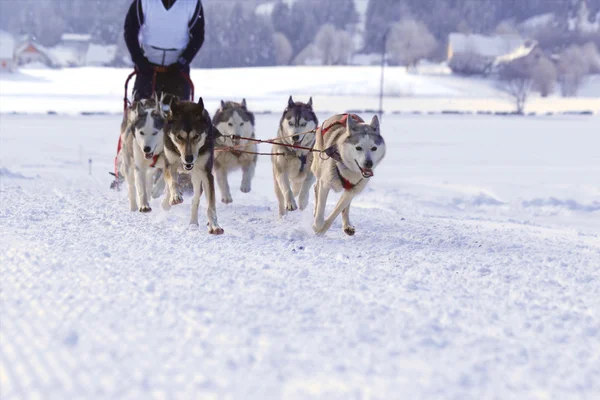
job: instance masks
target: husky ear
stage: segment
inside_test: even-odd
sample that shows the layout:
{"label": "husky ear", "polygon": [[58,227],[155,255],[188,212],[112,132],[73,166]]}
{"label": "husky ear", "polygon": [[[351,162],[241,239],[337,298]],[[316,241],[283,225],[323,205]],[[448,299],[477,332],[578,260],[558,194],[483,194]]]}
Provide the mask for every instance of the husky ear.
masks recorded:
{"label": "husky ear", "polygon": [[379,135],[380,131],[380,124],[377,115],[374,115],[371,121],[370,125]]}
{"label": "husky ear", "polygon": [[352,116],[353,115],[348,115],[347,118],[346,127],[347,125],[347,130],[350,132],[356,129],[357,123]]}
{"label": "husky ear", "polygon": [[140,115],[140,114],[143,110],[143,106],[141,101],[137,101],[133,103],[132,107],[136,115]]}
{"label": "husky ear", "polygon": [[307,104],[312,110],[313,102],[312,97],[310,97],[308,102]]}
{"label": "husky ear", "polygon": [[200,105],[203,111],[205,109],[204,102],[203,103],[203,98],[201,97],[199,97],[198,101],[198,105]]}
{"label": "husky ear", "polygon": [[294,107],[295,103],[291,95],[290,96],[288,100],[288,108]]}
{"label": "husky ear", "polygon": [[247,105],[246,100],[247,99],[243,98],[241,103],[241,107],[244,109],[247,109]]}
{"label": "husky ear", "polygon": [[224,101],[225,100],[221,100],[221,109],[223,109],[227,106],[226,105]]}

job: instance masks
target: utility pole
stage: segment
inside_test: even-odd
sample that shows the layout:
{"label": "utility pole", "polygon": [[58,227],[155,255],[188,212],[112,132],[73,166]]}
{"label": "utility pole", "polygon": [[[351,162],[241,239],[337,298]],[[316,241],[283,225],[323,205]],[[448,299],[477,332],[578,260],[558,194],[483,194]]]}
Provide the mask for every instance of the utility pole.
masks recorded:
{"label": "utility pole", "polygon": [[389,29],[387,29],[383,36],[381,54],[381,61],[380,82],[379,105],[379,119],[382,120],[383,108],[384,84],[384,75],[386,59],[387,37],[388,37]]}

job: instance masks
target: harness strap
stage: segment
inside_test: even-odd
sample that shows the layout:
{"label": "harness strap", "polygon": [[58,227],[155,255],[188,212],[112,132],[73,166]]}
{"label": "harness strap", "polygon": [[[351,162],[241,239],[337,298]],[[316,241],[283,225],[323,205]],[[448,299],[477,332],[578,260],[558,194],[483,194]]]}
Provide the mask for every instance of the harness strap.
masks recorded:
{"label": "harness strap", "polygon": [[327,132],[333,127],[337,125],[346,125],[348,117],[350,116],[355,121],[360,123],[365,122],[358,115],[354,114],[350,114],[346,113],[348,114],[343,114],[341,118],[340,119],[333,122],[329,125],[327,127],[323,126],[322,125],[321,132],[322,136],[324,137]]}
{"label": "harness strap", "polygon": [[305,153],[303,156],[302,154],[299,158],[301,162],[300,173],[302,173],[303,172],[305,167],[307,163],[307,156]]}

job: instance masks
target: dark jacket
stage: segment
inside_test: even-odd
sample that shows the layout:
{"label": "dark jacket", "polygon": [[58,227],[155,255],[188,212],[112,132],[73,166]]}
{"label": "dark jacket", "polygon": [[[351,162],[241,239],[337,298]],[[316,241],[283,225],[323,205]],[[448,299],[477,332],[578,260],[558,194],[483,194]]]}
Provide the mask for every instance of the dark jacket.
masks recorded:
{"label": "dark jacket", "polygon": [[[124,34],[125,41],[133,62],[138,69],[144,69],[153,66],[145,57],[141,46],[138,39],[141,27],[144,22],[144,16],[141,0],[134,0],[131,5],[125,19]],[[204,13],[201,0],[199,0],[193,18],[188,24],[190,31],[190,41],[179,59],[179,64],[186,66],[190,64],[200,49],[204,41],[205,29]],[[178,0],[162,0],[164,7],[168,9]]]}

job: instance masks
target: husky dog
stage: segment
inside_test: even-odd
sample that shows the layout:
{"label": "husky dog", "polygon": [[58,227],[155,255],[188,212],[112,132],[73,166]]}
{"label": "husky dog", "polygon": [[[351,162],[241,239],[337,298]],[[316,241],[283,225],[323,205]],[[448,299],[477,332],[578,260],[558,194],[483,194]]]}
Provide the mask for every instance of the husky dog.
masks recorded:
{"label": "husky dog", "polygon": [[151,208],[149,204],[156,173],[156,168],[164,168],[164,129],[166,118],[161,102],[155,94],[154,98],[141,100],[134,103],[124,116],[121,126],[121,140],[123,145],[120,155],[121,169],[126,178],[128,185],[128,194],[131,211],[150,212]]}
{"label": "husky dog", "polygon": [[219,235],[225,231],[218,225],[216,210],[214,180],[212,172],[213,166],[213,155],[216,130],[213,126],[209,114],[204,107],[203,99],[201,97],[197,104],[189,101],[176,101],[171,104],[168,122],[165,128],[165,155],[166,163],[164,176],[166,184],[163,208],[168,209],[172,206],[183,202],[178,183],[178,172],[190,174],[194,190],[191,215],[190,225],[198,225],[198,210],[201,194],[205,189],[208,205],[207,210],[209,233]]}
{"label": "husky dog", "polygon": [[213,117],[213,124],[221,135],[217,136],[216,141],[217,147],[230,147],[230,151],[221,151],[216,153],[214,163],[218,185],[221,193],[223,203],[229,203],[233,201],[228,181],[228,172],[241,168],[243,173],[240,190],[244,193],[251,192],[251,182],[254,176],[258,155],[245,153],[239,151],[257,152],[257,143],[239,139],[239,137],[246,137],[255,138],[255,123],[254,114],[249,111],[245,99],[240,103],[221,101],[221,106]]}
{"label": "husky dog", "polygon": [[[303,211],[308,204],[310,187],[315,180],[310,168],[313,159],[312,152],[308,150],[286,147],[273,143],[272,160],[275,191],[279,205],[279,216],[284,216],[287,211],[294,211],[299,209],[294,197],[298,197],[299,208]],[[295,102],[290,95],[287,107],[284,111],[280,121],[276,142],[308,148],[312,148],[315,142],[315,136],[313,131],[318,125],[318,120],[313,110],[311,97],[307,103]]]}
{"label": "husky dog", "polygon": [[[331,158],[315,157],[312,166],[312,171],[316,177],[315,193],[316,197],[313,228],[316,233],[323,234],[329,229],[337,216],[342,212],[343,229],[346,234],[351,236],[355,234],[355,227],[351,225],[349,218],[350,205],[353,198],[364,190],[370,178],[374,175],[373,170],[385,156],[386,148],[384,140],[380,133],[379,119],[375,115],[370,124],[364,123],[358,116],[350,114],[344,114],[335,116],[325,121],[321,129],[317,131],[315,149],[323,151]],[[324,216],[328,193],[332,189],[336,192],[344,191],[342,196],[330,216],[325,221]]]}

